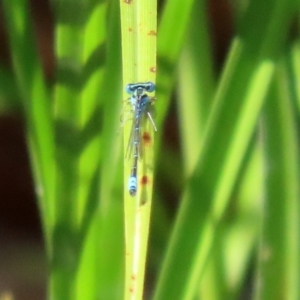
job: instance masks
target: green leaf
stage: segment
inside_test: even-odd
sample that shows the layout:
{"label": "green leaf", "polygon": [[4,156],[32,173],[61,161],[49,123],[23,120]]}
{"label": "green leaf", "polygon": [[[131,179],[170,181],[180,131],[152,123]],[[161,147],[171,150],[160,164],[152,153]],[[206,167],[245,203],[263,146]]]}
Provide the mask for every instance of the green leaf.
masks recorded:
{"label": "green leaf", "polygon": [[[290,24],[290,19],[296,6],[294,1],[252,1],[245,16],[238,36],[232,46],[226,67],[223,73],[221,82],[217,91],[214,105],[204,137],[203,146],[196,169],[186,188],[169,247],[154,299],[192,299],[195,294],[213,244],[216,230],[226,207],[238,174],[242,160],[244,156],[255,128],[258,116],[273,75],[275,60],[278,56],[282,47],[282,43]],[[265,13],[257,14],[258,9]]]}
{"label": "green leaf", "polygon": [[[137,194],[134,198],[129,195],[127,184],[131,171],[132,157],[128,158],[126,154],[131,130],[133,122],[125,122],[124,127],[124,194],[125,216],[126,267],[125,284],[125,299],[142,299],[143,293],[146,258],[149,230],[153,185],[153,172],[154,168],[153,164],[154,142],[153,128],[148,120],[146,124],[142,124],[142,136],[147,136],[147,140],[140,141],[143,148],[143,157],[139,161],[137,167],[138,173],[137,177],[138,185]],[[120,1],[121,13],[122,49],[123,73],[123,100],[126,98],[124,112],[132,110],[131,109],[128,97],[125,92],[125,88],[127,84],[141,82],[151,82],[155,83],[156,61],[156,37],[157,33],[156,22],[156,0],[142,0],[140,1]],[[154,96],[149,94],[150,98]]]}
{"label": "green leaf", "polygon": [[259,253],[259,269],[258,278],[262,284],[256,290],[257,297],[264,299],[295,299],[299,298],[299,282],[300,277],[299,270],[299,207],[300,188],[299,183],[299,141],[297,131],[297,124],[293,110],[295,99],[294,97],[297,86],[293,84],[291,74],[288,70],[286,60],[281,60],[276,70],[276,76],[273,81],[269,95],[266,104],[264,114],[264,129],[266,173],[266,196],[264,208],[264,217],[262,237]]}

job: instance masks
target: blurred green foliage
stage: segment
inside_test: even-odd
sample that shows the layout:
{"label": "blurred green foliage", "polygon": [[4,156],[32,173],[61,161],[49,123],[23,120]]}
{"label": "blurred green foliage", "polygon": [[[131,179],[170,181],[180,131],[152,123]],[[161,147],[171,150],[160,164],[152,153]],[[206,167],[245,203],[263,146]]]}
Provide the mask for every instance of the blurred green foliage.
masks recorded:
{"label": "blurred green foliage", "polygon": [[[230,1],[234,30],[229,50],[220,69],[213,48],[212,20],[208,2],[200,0],[190,1],[170,0],[162,3],[158,21],[156,121],[159,130],[156,136],[155,152],[156,162],[153,196],[153,206],[144,299],[155,299],[299,299],[300,269],[299,255],[300,251],[299,164],[300,50],[298,27],[299,3],[295,0],[272,0]],[[51,0],[54,23],[54,47],[56,70],[54,84],[50,86],[45,77],[36,45],[29,3],[24,0],[2,0],[2,5],[12,61],[12,70],[0,64],[0,108],[3,113],[19,110],[26,120],[28,144],[42,221],[49,266],[49,299],[121,299],[124,292],[124,246],[121,144],[121,136],[117,134],[122,101],[121,66],[121,44],[119,3],[115,1]],[[178,125],[180,150],[175,147],[172,138]]]}

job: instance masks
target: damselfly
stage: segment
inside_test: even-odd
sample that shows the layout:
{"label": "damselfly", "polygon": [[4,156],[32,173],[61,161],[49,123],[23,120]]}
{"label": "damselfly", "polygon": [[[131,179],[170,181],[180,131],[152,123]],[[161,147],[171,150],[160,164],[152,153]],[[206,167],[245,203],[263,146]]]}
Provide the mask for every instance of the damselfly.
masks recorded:
{"label": "damselfly", "polygon": [[127,148],[126,155],[130,157],[133,151],[133,158],[131,170],[130,177],[128,181],[128,190],[131,196],[135,196],[137,191],[137,171],[138,160],[142,153],[141,148],[141,129],[143,118],[146,116],[150,121],[155,131],[157,131],[153,118],[151,114],[151,107],[154,98],[151,97],[146,93],[155,91],[155,85],[151,82],[144,83],[128,84],[126,87],[126,92],[131,95],[129,102],[131,106],[131,110],[133,115],[132,126],[128,144]]}

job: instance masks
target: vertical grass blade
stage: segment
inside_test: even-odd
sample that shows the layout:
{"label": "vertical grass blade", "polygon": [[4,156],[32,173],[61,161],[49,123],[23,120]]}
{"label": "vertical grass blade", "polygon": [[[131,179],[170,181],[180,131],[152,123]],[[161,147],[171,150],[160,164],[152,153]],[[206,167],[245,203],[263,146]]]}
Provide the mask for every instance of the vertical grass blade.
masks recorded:
{"label": "vertical grass blade", "polygon": [[204,1],[195,1],[192,7],[191,17],[186,36],[186,41],[180,58],[179,67],[179,89],[178,113],[179,113],[184,167],[186,176],[190,175],[197,162],[199,156],[202,138],[204,130],[212,104],[213,94],[215,87],[215,82],[212,58],[212,52],[209,37],[209,32],[207,16],[207,9]]}
{"label": "vertical grass blade", "polygon": [[299,80],[300,76],[300,42],[298,38],[297,40],[292,47],[291,64],[291,72],[292,70],[293,77],[292,77],[295,83],[294,86],[295,86],[296,100],[298,111],[300,111],[300,87],[297,83],[296,85],[297,80]]}
{"label": "vertical grass blade", "polygon": [[[143,295],[143,291],[145,267],[151,207],[153,183],[153,147],[154,143],[153,130],[150,123],[143,125],[144,135],[146,134],[150,143],[144,143],[144,151],[142,160],[138,164],[138,189],[137,196],[133,198],[128,194],[127,181],[129,177],[131,165],[125,156],[131,127],[129,122],[125,122],[124,127],[124,194],[125,216],[126,261],[125,295],[125,299],[142,299]],[[128,98],[124,91],[126,85],[130,83],[151,81],[155,83],[156,63],[156,14],[157,4],[155,0],[148,1],[142,0],[140,1],[120,1],[121,13],[122,45],[123,77],[124,99]]]}
{"label": "vertical grass blade", "polygon": [[287,69],[287,64],[282,60],[278,65],[276,76],[273,82],[271,91],[268,97],[264,114],[265,136],[266,186],[266,200],[264,206],[264,215],[263,230],[260,250],[259,254],[259,275],[257,281],[257,286],[256,295],[257,299],[298,299],[300,287],[299,260],[300,242],[299,238],[300,218],[299,213],[300,209],[299,204],[300,193],[299,178],[299,140],[297,132],[297,124],[293,110],[296,100],[294,97],[297,87],[290,84],[293,82]]}

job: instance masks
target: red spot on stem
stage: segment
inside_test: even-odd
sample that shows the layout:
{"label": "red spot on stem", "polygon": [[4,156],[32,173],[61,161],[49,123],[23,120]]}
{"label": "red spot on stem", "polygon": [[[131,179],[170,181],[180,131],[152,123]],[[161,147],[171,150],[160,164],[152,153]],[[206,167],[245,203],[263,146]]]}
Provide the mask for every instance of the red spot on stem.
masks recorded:
{"label": "red spot on stem", "polygon": [[132,0],[123,0],[123,2],[127,4],[131,4],[132,2]]}
{"label": "red spot on stem", "polygon": [[151,67],[150,70],[150,72],[155,73],[156,73],[156,67]]}
{"label": "red spot on stem", "polygon": [[156,36],[157,35],[156,31],[152,30],[150,31],[149,31],[148,35],[152,36]]}
{"label": "red spot on stem", "polygon": [[149,145],[151,142],[151,134],[150,136],[149,132],[144,132],[142,136],[142,138],[144,142],[144,144]]}
{"label": "red spot on stem", "polygon": [[145,205],[147,202],[147,200],[146,199],[142,199],[141,202],[141,206]]}
{"label": "red spot on stem", "polygon": [[141,177],[141,182],[140,180],[141,185],[145,185],[149,183],[149,180],[147,176],[145,175]]}

